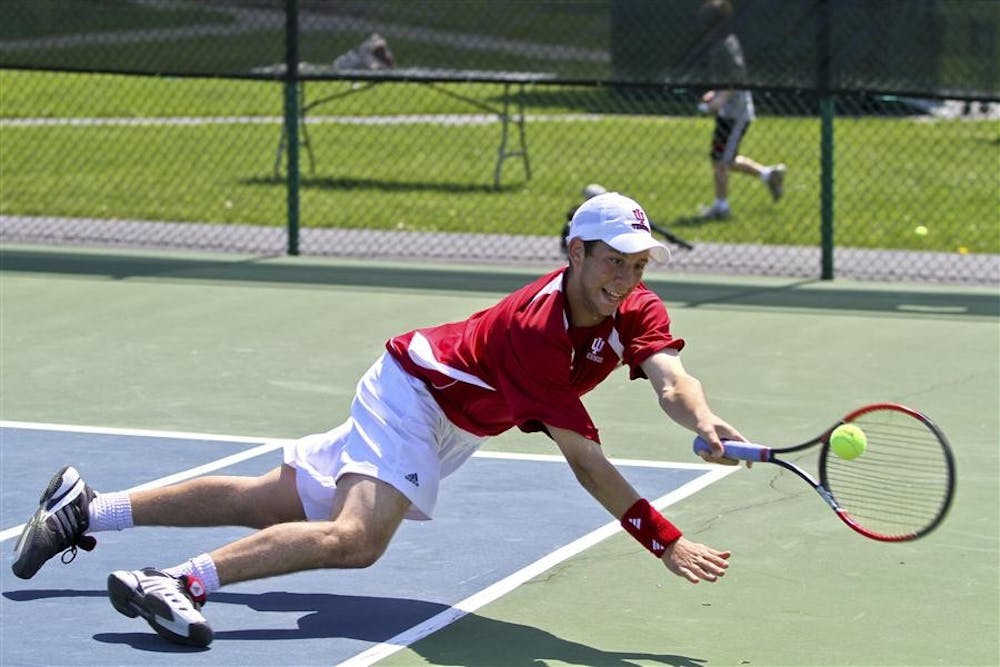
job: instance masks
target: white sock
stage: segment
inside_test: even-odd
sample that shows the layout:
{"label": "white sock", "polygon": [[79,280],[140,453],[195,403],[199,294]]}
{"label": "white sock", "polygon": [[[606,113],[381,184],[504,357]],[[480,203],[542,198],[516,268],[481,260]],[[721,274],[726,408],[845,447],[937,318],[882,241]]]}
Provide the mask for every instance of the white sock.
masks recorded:
{"label": "white sock", "polygon": [[773,169],[772,167],[765,167],[761,170],[760,179],[766,183],[769,179]]}
{"label": "white sock", "polygon": [[134,527],[131,504],[127,492],[100,493],[90,501],[88,509],[89,521],[88,532],[94,532],[114,530],[121,530]]}
{"label": "white sock", "polygon": [[727,199],[722,199],[716,198],[713,203],[712,208],[719,210],[729,210],[729,205]]}
{"label": "white sock", "polygon": [[183,563],[163,570],[167,574],[176,577],[187,574],[197,576],[202,582],[208,595],[220,589],[220,584],[218,574],[214,563],[208,553],[205,553],[188,560]]}

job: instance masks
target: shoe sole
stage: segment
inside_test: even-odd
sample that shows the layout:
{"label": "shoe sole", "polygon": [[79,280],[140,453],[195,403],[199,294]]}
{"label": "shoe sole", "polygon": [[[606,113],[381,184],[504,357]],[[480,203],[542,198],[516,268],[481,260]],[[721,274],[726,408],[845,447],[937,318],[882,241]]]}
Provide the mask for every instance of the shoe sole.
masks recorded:
{"label": "shoe sole", "polygon": [[39,570],[45,561],[34,566],[21,562],[22,555],[25,547],[33,541],[33,534],[38,527],[44,524],[44,508],[39,508],[27,523],[21,533],[14,549],[14,554],[15,560],[12,566],[12,571],[18,578],[27,580],[32,578]]}
{"label": "shoe sole", "polygon": [[[85,485],[79,473],[71,466],[64,466],[51,478],[49,483],[40,496],[38,508],[26,524],[14,547],[15,559],[12,569],[15,575],[22,579],[31,579],[48,559],[39,563],[33,568],[25,568],[23,564],[18,564],[25,546],[31,542],[32,535],[37,528],[45,524],[47,518],[71,502],[77,495],[76,491],[79,487],[81,492]],[[55,502],[51,507],[47,507],[56,498]]]}
{"label": "shoe sole", "polygon": [[771,196],[775,202],[779,201],[783,195],[784,188],[783,188],[786,169],[780,168],[774,172],[773,178],[776,178],[777,183],[773,185],[769,182],[767,183]]}
{"label": "shoe sole", "polygon": [[167,604],[158,598],[144,595],[133,590],[119,575],[127,572],[114,572],[109,575],[107,581],[108,596],[115,610],[129,618],[142,617],[157,634],[172,642],[202,648],[206,647],[213,641],[213,631],[207,623],[187,624],[188,635],[180,634],[159,622],[174,618],[174,614]]}

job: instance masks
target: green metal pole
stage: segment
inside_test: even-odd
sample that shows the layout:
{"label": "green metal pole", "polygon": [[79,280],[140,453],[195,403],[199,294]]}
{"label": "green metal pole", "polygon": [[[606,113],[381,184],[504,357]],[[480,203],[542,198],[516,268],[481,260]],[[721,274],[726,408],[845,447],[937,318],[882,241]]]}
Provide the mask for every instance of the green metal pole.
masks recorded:
{"label": "green metal pole", "polygon": [[287,141],[287,254],[292,255],[299,255],[299,190],[300,186],[299,155],[299,130],[298,63],[299,59],[298,46],[298,0],[286,0],[284,107],[284,130]]}
{"label": "green metal pole", "polygon": [[817,16],[817,54],[816,85],[819,96],[821,123],[821,155],[820,174],[821,196],[820,203],[821,225],[821,278],[825,280],[834,279],[834,196],[833,123],[835,108],[835,97],[830,94],[832,57],[831,40],[831,5],[829,0],[821,0]]}
{"label": "green metal pole", "polygon": [[830,280],[834,278],[834,136],[834,109],[835,105],[833,96],[825,96],[820,100],[821,118],[821,231],[821,279]]}

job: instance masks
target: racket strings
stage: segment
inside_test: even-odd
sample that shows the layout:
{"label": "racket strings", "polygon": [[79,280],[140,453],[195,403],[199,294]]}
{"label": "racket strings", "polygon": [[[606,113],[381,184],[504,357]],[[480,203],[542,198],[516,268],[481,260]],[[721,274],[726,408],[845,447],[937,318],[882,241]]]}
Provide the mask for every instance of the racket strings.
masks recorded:
{"label": "racket strings", "polygon": [[902,536],[921,532],[934,524],[947,506],[951,485],[951,472],[947,450],[934,431],[920,420],[902,412],[886,410],[866,414],[853,422],[866,433],[868,446],[864,454],[855,459],[846,460],[828,456],[824,463],[825,481],[838,503],[857,523],[874,532],[890,536]]}

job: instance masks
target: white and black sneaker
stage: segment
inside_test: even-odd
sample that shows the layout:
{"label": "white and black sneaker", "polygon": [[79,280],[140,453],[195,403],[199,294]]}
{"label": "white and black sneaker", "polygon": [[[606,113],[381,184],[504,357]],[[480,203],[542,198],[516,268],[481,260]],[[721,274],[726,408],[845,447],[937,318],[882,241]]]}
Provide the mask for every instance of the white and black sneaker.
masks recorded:
{"label": "white and black sneaker", "polygon": [[108,577],[107,584],[110,601],[117,611],[130,618],[141,616],[161,636],[176,643],[205,648],[212,642],[213,632],[206,619],[199,611],[206,599],[205,587],[199,578],[192,575],[172,576],[153,568],[145,568],[141,570],[112,572]]}
{"label": "white and black sneaker", "polygon": [[722,221],[729,220],[731,216],[731,209],[727,206],[721,206],[715,203],[710,206],[702,206],[699,208],[698,217],[704,220],[717,220]]}
{"label": "white and black sneaker", "polygon": [[63,553],[63,563],[69,563],[74,559],[79,548],[89,551],[95,547],[97,539],[85,533],[89,526],[88,504],[97,494],[86,484],[76,469],[70,466],[65,466],[54,475],[41,495],[38,509],[26,524],[15,546],[15,558],[12,568],[15,575],[23,579],[29,579],[34,576],[44,563],[57,554]]}
{"label": "white and black sneaker", "polygon": [[785,164],[779,164],[774,166],[765,182],[772,197],[775,202],[779,201],[782,197],[784,192],[784,185],[787,168]]}

